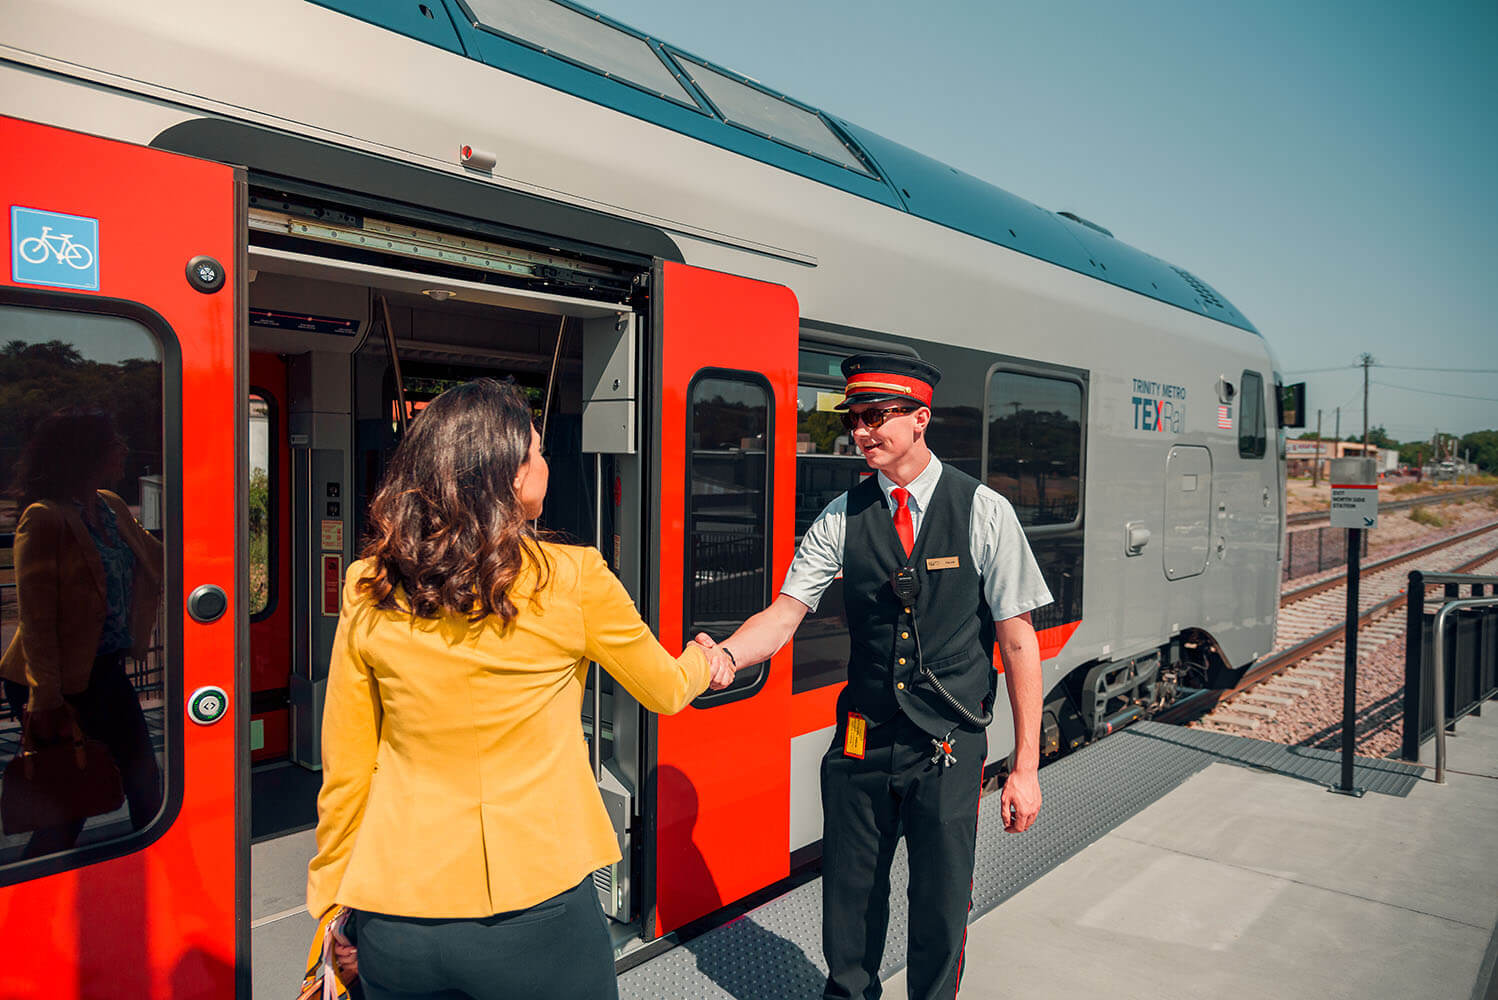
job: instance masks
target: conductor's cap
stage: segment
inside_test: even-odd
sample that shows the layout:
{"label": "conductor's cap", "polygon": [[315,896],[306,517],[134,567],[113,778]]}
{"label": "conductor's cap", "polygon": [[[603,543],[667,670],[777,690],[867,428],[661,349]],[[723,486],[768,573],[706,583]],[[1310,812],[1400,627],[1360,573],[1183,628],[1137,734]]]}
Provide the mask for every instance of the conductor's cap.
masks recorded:
{"label": "conductor's cap", "polygon": [[845,359],[840,367],[845,378],[845,398],[835,409],[846,409],[850,404],[878,402],[884,400],[909,400],[924,406],[931,406],[935,386],[941,378],[941,371],[932,364],[909,356],[885,354],[858,354]]}

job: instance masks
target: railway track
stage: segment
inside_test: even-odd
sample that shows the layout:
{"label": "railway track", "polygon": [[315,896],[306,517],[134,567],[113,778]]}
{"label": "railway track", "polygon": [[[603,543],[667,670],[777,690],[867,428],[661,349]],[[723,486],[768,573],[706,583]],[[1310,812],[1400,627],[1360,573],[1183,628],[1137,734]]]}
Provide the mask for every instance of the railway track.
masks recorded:
{"label": "railway track", "polygon": [[[1461,491],[1442,494],[1431,494],[1406,500],[1379,503],[1379,511],[1382,513],[1432,504],[1462,501],[1479,498],[1492,492],[1492,487],[1479,487]],[[1329,514],[1325,511],[1308,511],[1287,515],[1286,520],[1287,526],[1310,524],[1329,521]]]}
{"label": "railway track", "polygon": [[[1297,700],[1331,683],[1340,684],[1344,651],[1346,593],[1345,573],[1283,594],[1276,643],[1269,656],[1250,669],[1233,689],[1196,692],[1155,715],[1156,721],[1183,725],[1200,720],[1207,727],[1247,734],[1295,705]],[[1448,565],[1444,572],[1467,573],[1498,557],[1498,521],[1369,565],[1361,572],[1359,600],[1359,641],[1371,649],[1403,633],[1405,621],[1395,613],[1404,607],[1407,574],[1399,570],[1403,564],[1440,552]]]}

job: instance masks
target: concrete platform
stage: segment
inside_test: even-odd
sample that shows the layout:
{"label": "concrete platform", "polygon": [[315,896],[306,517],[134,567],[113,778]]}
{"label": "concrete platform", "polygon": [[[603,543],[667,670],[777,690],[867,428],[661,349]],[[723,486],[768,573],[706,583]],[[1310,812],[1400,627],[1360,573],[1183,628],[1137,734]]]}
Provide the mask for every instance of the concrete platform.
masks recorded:
{"label": "concrete platform", "polygon": [[[1463,719],[1448,746],[1449,784],[1439,788],[1420,767],[1360,758],[1355,781],[1370,793],[1355,799],[1325,790],[1338,773],[1336,754],[1148,723],[1139,724],[1042,770],[1045,805],[1040,822],[1027,835],[1003,835],[995,809],[983,810],[963,998],[1059,997],[1093,993],[1119,998],[1278,997],[1498,999],[1498,984],[1489,989],[1498,936],[1498,701],[1483,716]],[[620,976],[622,1000],[816,1000],[822,980],[819,885],[813,880]],[[254,844],[254,997],[285,996],[288,966],[301,962],[313,921],[297,909],[312,845],[311,831],[299,831]],[[891,931],[881,972],[890,999],[905,997],[905,867],[902,847],[893,876]]]}
{"label": "concrete platform", "polygon": [[[1439,998],[1485,1000],[1498,996],[1493,976],[1498,918],[1498,702],[1481,716],[1463,719],[1448,744],[1449,784],[1437,787],[1427,774],[1403,797],[1373,794],[1357,799],[1328,793],[1314,783],[1214,762],[971,925],[962,1000],[1095,994],[1118,998]],[[886,980],[886,996],[905,996],[903,971]]]}

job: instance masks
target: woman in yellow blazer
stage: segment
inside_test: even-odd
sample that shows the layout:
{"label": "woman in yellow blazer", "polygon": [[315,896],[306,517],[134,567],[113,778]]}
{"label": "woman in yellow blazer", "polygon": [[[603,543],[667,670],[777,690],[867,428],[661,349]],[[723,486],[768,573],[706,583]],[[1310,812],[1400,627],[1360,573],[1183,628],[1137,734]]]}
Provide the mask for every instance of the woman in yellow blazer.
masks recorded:
{"label": "woman in yellow blazer", "polygon": [[710,684],[709,663],[696,645],[674,659],[659,645],[596,549],[552,544],[534,534],[549,476],[526,399],[513,387],[485,379],[447,390],[424,409],[398,447],[369,513],[373,537],[347,575],[326,693],[316,855],[309,867],[308,908],[317,917],[335,903],[353,907],[358,974],[369,1000],[422,997],[591,1000],[617,997],[609,937],[590,874],[621,857],[591,770],[579,719],[589,659],[597,661],[648,709],[678,712]]}
{"label": "woman in yellow blazer", "polygon": [[[13,713],[24,721],[27,738],[39,744],[70,737],[74,722],[89,737],[105,744],[120,770],[133,829],[143,828],[158,812],[162,798],[159,768],[142,710],[125,671],[125,656],[145,657],[161,598],[163,546],[137,523],[123,499],[100,486],[123,478],[126,446],[108,413],[62,412],[45,419],[31,432],[17,470],[17,492],[26,504],[15,533],[14,551],[19,619],[17,631],[0,660],[0,677]],[[34,857],[74,846],[84,825],[82,821],[37,831],[29,840],[23,856]]]}

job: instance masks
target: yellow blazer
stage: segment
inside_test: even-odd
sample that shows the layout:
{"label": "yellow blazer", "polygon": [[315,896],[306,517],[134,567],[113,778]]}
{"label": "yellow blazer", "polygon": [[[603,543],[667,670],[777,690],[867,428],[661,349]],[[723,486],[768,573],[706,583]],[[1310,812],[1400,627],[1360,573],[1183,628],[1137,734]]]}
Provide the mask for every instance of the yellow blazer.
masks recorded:
{"label": "yellow blazer", "polygon": [[475,918],[528,907],[568,889],[621,855],[596,786],[579,720],[589,659],[596,661],[652,712],[677,713],[708,686],[707,659],[695,645],[673,659],[644,625],[630,596],[593,548],[541,543],[552,564],[551,581],[532,609],[537,577],[532,567],[523,572],[510,594],[520,612],[506,633],[493,616],[475,625],[456,617],[429,620],[375,608],[356,583],[371,570],[368,561],[355,562],[348,571],[330,667],[322,731],[323,781],[318,801],[317,854],[308,866],[308,909],[315,917],[336,903],[370,911],[414,917]]}
{"label": "yellow blazer", "polygon": [[[108,609],[104,570],[98,551],[78,510],[70,503],[42,501],[27,506],[17,527],[13,549],[19,616],[18,629],[0,661],[0,677],[30,686],[29,709],[36,711],[62,705],[64,694],[75,694],[86,689]],[[143,657],[148,648],[161,598],[163,545],[139,525],[122,499],[111,491],[99,491],[116,516],[119,533],[135,555],[131,614],[132,656]]]}

